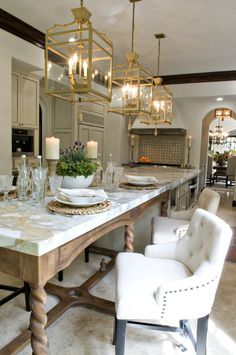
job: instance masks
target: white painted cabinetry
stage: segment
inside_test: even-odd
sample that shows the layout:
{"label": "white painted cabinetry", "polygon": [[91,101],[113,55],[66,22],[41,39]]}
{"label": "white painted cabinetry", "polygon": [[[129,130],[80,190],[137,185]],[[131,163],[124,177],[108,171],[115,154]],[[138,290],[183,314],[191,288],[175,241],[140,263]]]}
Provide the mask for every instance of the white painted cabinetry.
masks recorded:
{"label": "white painted cabinetry", "polygon": [[12,126],[15,128],[38,128],[39,122],[39,80],[35,77],[28,75],[20,74],[22,73],[13,72],[12,75]]}

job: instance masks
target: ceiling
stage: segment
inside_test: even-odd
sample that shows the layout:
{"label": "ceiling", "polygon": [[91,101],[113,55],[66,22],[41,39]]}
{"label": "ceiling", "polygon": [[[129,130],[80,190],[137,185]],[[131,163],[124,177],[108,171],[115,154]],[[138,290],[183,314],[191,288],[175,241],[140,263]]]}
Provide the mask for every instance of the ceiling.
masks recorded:
{"label": "ceiling", "polygon": [[[140,63],[150,69],[155,76],[157,64],[157,40],[153,37],[155,33],[164,32],[167,38],[161,41],[161,53],[160,74],[165,75],[236,70],[236,50],[235,27],[236,0],[143,0],[136,3],[135,27],[135,50],[139,55]],[[127,0],[84,0],[84,4],[93,14],[91,20],[94,28],[105,33],[113,40],[114,52],[114,64],[124,62],[126,53],[130,51],[131,33],[132,4]],[[36,2],[31,0],[1,0],[1,8],[43,32],[56,23],[60,24],[71,22],[73,18],[70,9],[80,6],[80,0],[41,0]]]}

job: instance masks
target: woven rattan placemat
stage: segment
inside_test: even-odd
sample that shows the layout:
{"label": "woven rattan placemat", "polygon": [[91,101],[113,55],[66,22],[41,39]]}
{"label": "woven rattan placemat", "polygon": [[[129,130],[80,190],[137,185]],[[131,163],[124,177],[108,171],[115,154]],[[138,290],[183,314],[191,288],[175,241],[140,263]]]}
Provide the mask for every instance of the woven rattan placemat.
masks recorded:
{"label": "woven rattan placemat", "polygon": [[120,182],[119,187],[131,190],[150,190],[155,189],[159,186],[158,185],[157,183],[149,185],[145,185],[139,186],[141,185],[134,185],[129,183],[123,182],[125,183],[121,183]]}
{"label": "woven rattan placemat", "polygon": [[[13,190],[9,192],[7,198],[8,199],[15,199],[17,196],[17,191],[15,190]],[[0,196],[0,200],[1,202],[4,198],[4,196],[1,192]]]}
{"label": "woven rattan placemat", "polygon": [[51,201],[47,204],[47,208],[51,211],[58,213],[72,215],[82,215],[97,214],[105,211],[108,210],[111,205],[111,201],[107,200],[105,201],[100,203],[93,206],[85,207],[80,207],[68,206],[61,203],[57,201]]}

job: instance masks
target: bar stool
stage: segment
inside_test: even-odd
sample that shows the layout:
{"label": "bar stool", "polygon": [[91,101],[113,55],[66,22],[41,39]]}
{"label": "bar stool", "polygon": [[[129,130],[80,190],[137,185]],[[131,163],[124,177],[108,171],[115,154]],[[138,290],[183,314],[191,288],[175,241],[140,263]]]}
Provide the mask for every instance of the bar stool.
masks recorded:
{"label": "bar stool", "polygon": [[201,193],[197,202],[196,206],[187,210],[179,211],[171,211],[169,217],[153,217],[151,223],[151,244],[155,244],[172,240],[177,240],[182,237],[186,232],[188,228],[189,222],[194,212],[197,208],[201,208],[210,212],[216,214],[219,205],[220,199],[220,194],[206,187]]}

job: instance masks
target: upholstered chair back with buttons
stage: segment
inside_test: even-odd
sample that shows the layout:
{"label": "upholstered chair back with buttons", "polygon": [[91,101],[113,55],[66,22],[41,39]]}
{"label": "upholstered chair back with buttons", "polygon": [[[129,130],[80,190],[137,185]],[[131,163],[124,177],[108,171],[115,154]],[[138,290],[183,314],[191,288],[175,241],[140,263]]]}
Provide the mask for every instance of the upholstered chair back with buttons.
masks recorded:
{"label": "upholstered chair back with buttons", "polygon": [[219,205],[220,199],[220,194],[215,191],[208,188],[205,188],[201,193],[198,200],[196,207],[197,208],[201,208],[210,212],[214,214],[216,214]]}
{"label": "upholstered chair back with buttons", "polygon": [[[174,317],[187,319],[200,318],[210,313],[214,300],[216,291],[224,263],[225,258],[229,245],[232,233],[230,227],[222,220],[216,216],[202,209],[196,209],[192,218],[186,235],[176,242],[176,246],[171,257],[185,265],[193,276],[175,282],[170,284],[167,283],[159,287],[155,296],[157,304],[165,299],[166,303],[164,318],[170,319]],[[146,247],[145,256],[154,257],[151,247],[159,248],[159,245]]]}

